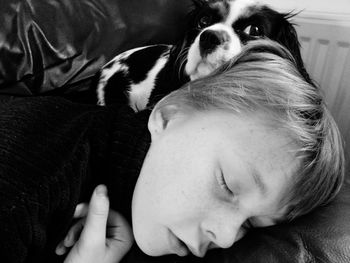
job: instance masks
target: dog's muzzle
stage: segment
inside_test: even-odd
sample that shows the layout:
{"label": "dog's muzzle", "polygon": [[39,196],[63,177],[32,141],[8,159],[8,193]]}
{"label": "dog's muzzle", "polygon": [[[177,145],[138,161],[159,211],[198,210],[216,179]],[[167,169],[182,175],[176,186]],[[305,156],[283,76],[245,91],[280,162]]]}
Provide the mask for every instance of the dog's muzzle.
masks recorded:
{"label": "dog's muzzle", "polygon": [[205,31],[201,33],[199,41],[200,53],[202,57],[203,57],[209,54],[214,51],[217,47],[223,45],[223,44],[228,42],[230,38],[229,37],[228,33],[222,30],[218,31],[219,30],[205,30]]}

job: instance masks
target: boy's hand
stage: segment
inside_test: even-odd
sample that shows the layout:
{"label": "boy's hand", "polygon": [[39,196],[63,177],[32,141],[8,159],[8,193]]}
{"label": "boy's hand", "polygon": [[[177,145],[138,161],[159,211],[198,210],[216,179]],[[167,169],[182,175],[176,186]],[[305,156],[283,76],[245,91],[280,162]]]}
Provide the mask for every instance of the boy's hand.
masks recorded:
{"label": "boy's hand", "polygon": [[56,247],[56,254],[61,255],[65,254],[71,246],[72,248],[65,260],[65,263],[93,263],[97,262],[102,263],[114,263],[119,262],[132,246],[133,240],[132,229],[124,217],[118,213],[109,208],[109,201],[107,195],[107,190],[105,186],[99,185],[93,193],[89,204],[79,204],[76,208],[74,218],[81,218],[77,223],[72,226],[64,240]]}

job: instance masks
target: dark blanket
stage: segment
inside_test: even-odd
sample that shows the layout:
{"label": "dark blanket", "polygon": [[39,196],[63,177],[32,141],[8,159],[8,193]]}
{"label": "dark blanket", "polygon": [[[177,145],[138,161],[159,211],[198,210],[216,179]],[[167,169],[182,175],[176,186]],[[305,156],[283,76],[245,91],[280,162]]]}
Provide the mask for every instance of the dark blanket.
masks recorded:
{"label": "dark blanket", "polygon": [[93,188],[99,183],[105,183],[109,189],[112,207],[121,212],[129,219],[132,192],[141,166],[150,141],[146,128],[147,112],[136,115],[128,106],[115,106],[108,108],[71,103],[62,99],[53,97],[16,99],[0,105],[0,240],[1,262],[48,262],[48,258],[69,227],[76,204],[89,198]]}

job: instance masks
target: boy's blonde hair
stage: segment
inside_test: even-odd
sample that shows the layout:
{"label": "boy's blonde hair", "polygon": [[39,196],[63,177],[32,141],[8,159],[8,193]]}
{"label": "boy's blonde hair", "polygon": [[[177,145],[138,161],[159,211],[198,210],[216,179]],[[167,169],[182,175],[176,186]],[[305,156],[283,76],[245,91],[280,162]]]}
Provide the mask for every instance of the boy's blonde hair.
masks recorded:
{"label": "boy's blonde hair", "polygon": [[165,110],[170,105],[176,105],[177,111],[204,111],[214,109],[228,110],[237,114],[259,111],[267,112],[280,127],[286,131],[298,147],[297,155],[300,160],[301,166],[293,178],[292,184],[281,205],[289,207],[285,219],[290,220],[307,213],[319,206],[324,205],[331,201],[339,191],[344,177],[344,155],[341,137],[337,126],[325,104],[319,89],[313,83],[307,82],[297,69],[297,65],[292,56],[286,49],[274,42],[266,40],[250,42],[233,61],[225,65],[209,76],[195,81],[190,82],[180,89],[173,92],[164,98],[156,105],[154,109],[164,109],[162,113],[164,118],[171,118],[172,113]]}

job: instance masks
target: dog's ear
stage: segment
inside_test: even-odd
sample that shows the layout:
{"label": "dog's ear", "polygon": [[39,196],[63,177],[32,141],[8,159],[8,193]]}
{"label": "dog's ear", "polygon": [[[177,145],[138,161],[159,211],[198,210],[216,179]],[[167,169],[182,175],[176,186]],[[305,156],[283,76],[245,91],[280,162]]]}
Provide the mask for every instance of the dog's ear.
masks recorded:
{"label": "dog's ear", "polygon": [[277,36],[276,41],[287,48],[291,53],[296,62],[298,68],[301,74],[302,74],[306,81],[313,85],[315,85],[314,84],[306,70],[304,64],[301,53],[301,47],[296,30],[295,29],[294,24],[293,24],[287,20],[294,16],[294,14],[288,13],[286,14],[282,14],[283,18],[283,22],[281,23],[281,27]]}
{"label": "dog's ear", "polygon": [[280,14],[279,16],[278,23],[279,25],[278,29],[279,29],[275,40],[284,46],[291,52],[295,59],[299,61],[301,58],[300,48],[300,44],[298,38],[297,33],[292,23],[287,20],[291,17],[289,14]]}

